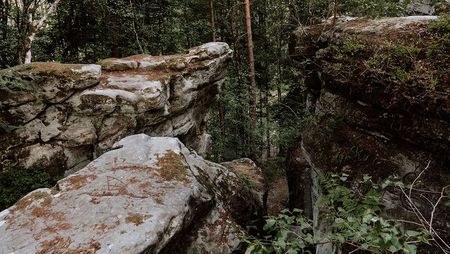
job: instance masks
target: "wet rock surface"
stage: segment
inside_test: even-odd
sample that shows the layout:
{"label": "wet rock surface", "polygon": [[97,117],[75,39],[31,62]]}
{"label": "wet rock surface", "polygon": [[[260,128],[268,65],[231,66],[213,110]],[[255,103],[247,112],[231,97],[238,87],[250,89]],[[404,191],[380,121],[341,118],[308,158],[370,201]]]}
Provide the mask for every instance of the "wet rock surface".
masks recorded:
{"label": "wet rock surface", "polygon": [[117,141],[127,136],[138,133],[145,133],[152,136],[166,136],[179,137],[189,146],[200,152],[207,152],[210,139],[204,131],[204,120],[211,104],[217,100],[221,84],[225,76],[228,61],[231,56],[231,50],[226,43],[210,43],[191,49],[188,53],[170,56],[155,56],[141,55],[120,59],[107,59],[91,65],[77,65],[53,63],[35,63],[15,67],[0,71],[0,136],[3,141],[0,146],[0,158],[4,167],[17,162],[19,167],[43,166],[58,174],[74,172],[109,149]]}
{"label": "wet rock surface", "polygon": [[114,144],[111,151],[104,154],[76,173],[60,181],[54,189],[38,189],[19,201],[12,207],[0,213],[0,253],[176,253],[230,253],[240,246],[239,236],[242,232],[242,226],[262,210],[260,197],[250,190],[243,179],[225,167],[205,160],[186,148],[177,138],[154,138],[141,134],[128,137]]}

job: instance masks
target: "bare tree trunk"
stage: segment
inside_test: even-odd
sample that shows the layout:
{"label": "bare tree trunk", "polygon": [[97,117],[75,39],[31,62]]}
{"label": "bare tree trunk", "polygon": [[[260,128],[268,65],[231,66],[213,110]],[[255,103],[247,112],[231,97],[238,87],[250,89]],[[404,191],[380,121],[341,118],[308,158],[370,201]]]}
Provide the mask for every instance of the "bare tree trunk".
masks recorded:
{"label": "bare tree trunk", "polygon": [[337,20],[338,4],[338,0],[333,0],[332,3],[332,13],[333,17],[332,20],[332,24],[335,25]]}
{"label": "bare tree trunk", "polygon": [[36,5],[32,6],[32,8],[25,8],[25,6],[22,2],[22,12],[29,12],[27,13],[23,13],[22,17],[26,17],[26,20],[24,20],[25,25],[21,28],[25,31],[20,31],[23,35],[22,40],[19,51],[19,63],[31,63],[32,59],[32,45],[36,35],[45,25],[48,19],[55,11],[61,0],[55,0],[45,11],[42,16],[39,20],[33,20],[33,16],[37,13],[36,12],[39,8],[38,4],[44,4],[39,1],[35,2]]}
{"label": "bare tree trunk", "polygon": [[23,43],[23,47],[25,54],[24,59],[24,63],[27,64],[31,63],[32,59],[32,44],[34,40],[36,33],[30,33],[25,39]]}
{"label": "bare tree trunk", "polygon": [[215,42],[216,40],[216,19],[215,15],[214,0],[210,0],[209,2],[210,6],[211,26],[212,32],[212,41]]}
{"label": "bare tree trunk", "polygon": [[254,55],[254,48],[252,35],[251,18],[250,4],[250,0],[245,0],[245,8],[246,26],[247,40],[248,60],[249,68],[250,90],[250,116],[251,120],[252,128],[255,129],[257,125],[257,95],[256,90],[257,90],[255,74]]}

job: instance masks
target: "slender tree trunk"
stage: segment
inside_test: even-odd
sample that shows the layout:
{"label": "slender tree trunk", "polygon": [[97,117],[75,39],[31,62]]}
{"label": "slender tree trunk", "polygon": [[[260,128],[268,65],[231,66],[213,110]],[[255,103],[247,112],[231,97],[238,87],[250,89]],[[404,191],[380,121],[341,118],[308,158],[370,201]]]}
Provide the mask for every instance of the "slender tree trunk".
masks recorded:
{"label": "slender tree trunk", "polygon": [[249,69],[250,91],[250,115],[252,128],[256,130],[257,122],[257,94],[256,90],[257,90],[255,74],[254,54],[253,49],[254,49],[252,33],[251,21],[250,0],[245,0],[245,9],[246,25],[247,41],[248,61]]}
{"label": "slender tree trunk", "polygon": [[137,20],[135,11],[134,6],[132,0],[129,1],[130,5],[130,8],[133,14],[132,23],[132,28],[135,36],[136,42],[139,48],[141,54],[144,54],[145,52],[141,44],[138,33],[136,27],[136,20]]}
{"label": "slender tree trunk", "polygon": [[332,11],[333,19],[332,24],[335,25],[337,20],[338,4],[338,0],[332,0]]}
{"label": "slender tree trunk", "polygon": [[36,35],[39,31],[43,29],[48,19],[55,11],[61,0],[56,0],[52,2],[42,15],[42,17],[38,20],[32,20],[37,11],[39,6],[32,5],[30,9],[29,6],[25,6],[23,3],[21,7],[22,9],[22,20],[20,23],[24,25],[20,26],[19,32],[22,33],[22,40],[20,44],[18,52],[19,52],[19,64],[26,63],[24,64],[31,63],[32,57],[32,45]]}
{"label": "slender tree trunk", "polygon": [[24,59],[24,63],[27,64],[31,63],[32,59],[32,45],[35,38],[36,33],[34,32],[30,33],[32,34],[28,34],[28,35],[23,43],[23,47],[25,54]]}
{"label": "slender tree trunk", "polygon": [[267,157],[268,159],[271,158],[271,144],[270,125],[270,118],[271,118],[270,114],[270,110],[269,99],[270,95],[269,86],[269,82],[267,82],[266,85],[265,98],[266,116],[266,130],[267,148],[266,146],[267,152]]}
{"label": "slender tree trunk", "polygon": [[278,48],[277,70],[277,92],[278,102],[281,102],[282,98],[282,90],[281,83],[282,85],[281,70],[282,50],[282,45],[281,30],[278,34],[277,44]]}
{"label": "slender tree trunk", "polygon": [[214,0],[210,0],[209,2],[210,6],[211,26],[212,32],[212,41],[215,42],[216,40],[216,19],[215,15]]}
{"label": "slender tree trunk", "polygon": [[[8,0],[0,0],[0,33],[1,31],[0,39],[4,41],[6,41],[8,37],[8,21],[9,5]],[[1,55],[0,56],[0,68],[6,67],[8,64],[8,57],[7,52],[9,51],[3,51]]]}

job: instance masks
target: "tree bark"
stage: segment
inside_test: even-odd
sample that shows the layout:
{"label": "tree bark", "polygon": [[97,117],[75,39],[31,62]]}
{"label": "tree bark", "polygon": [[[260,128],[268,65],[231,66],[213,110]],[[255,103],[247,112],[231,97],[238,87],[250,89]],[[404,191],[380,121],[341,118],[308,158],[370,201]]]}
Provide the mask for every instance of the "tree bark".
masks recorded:
{"label": "tree bark", "polygon": [[32,45],[36,35],[45,25],[48,19],[55,11],[61,0],[55,0],[45,11],[40,19],[36,20],[33,20],[33,16],[37,13],[36,12],[39,8],[39,4],[41,5],[45,3],[38,1],[34,2],[34,5],[26,6],[22,0],[21,6],[22,17],[24,17],[23,24],[24,24],[19,32],[22,33],[22,42],[20,43],[19,56],[19,64],[26,63],[24,64],[31,63],[32,57]]}
{"label": "tree bark", "polygon": [[211,26],[212,32],[212,41],[215,42],[216,40],[216,19],[215,15],[214,0],[210,0],[209,2],[210,6]]}
{"label": "tree bark", "polygon": [[245,9],[246,25],[247,41],[248,61],[249,69],[250,91],[250,115],[252,128],[255,129],[257,125],[257,94],[256,90],[257,90],[255,73],[254,54],[254,47],[252,34],[251,19],[250,0],[245,0]]}

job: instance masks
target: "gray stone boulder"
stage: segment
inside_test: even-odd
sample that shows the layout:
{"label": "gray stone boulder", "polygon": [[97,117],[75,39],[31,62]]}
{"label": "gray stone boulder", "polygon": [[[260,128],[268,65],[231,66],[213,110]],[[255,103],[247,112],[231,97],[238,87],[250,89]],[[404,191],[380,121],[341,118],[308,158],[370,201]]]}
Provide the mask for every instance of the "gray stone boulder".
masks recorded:
{"label": "gray stone boulder", "polygon": [[186,54],[167,56],[138,55],[121,59],[107,59],[91,65],[81,65],[50,63],[35,63],[18,66],[0,71],[0,137],[3,141],[0,145],[0,170],[12,163],[17,163],[19,167],[43,166],[54,174],[70,173],[80,169],[92,160],[111,148],[114,143],[127,136],[138,133],[143,133],[153,136],[165,136],[178,137],[188,146],[200,152],[206,152],[211,139],[205,132],[205,118],[210,107],[218,98],[220,87],[226,74],[227,64],[232,52],[226,43],[209,43],[189,50]]}
{"label": "gray stone boulder", "polygon": [[409,15],[436,15],[442,12],[448,11],[448,9],[450,5],[450,0],[414,0],[409,3],[407,7],[407,11]]}
{"label": "gray stone boulder", "polygon": [[242,227],[257,214],[261,213],[262,207],[260,198],[252,192],[243,179],[225,167],[205,160],[187,148],[176,138],[154,138],[142,134],[127,137],[114,145],[111,151],[104,154],[76,173],[58,182],[57,186],[52,189],[39,189],[24,197],[12,207],[0,213],[0,253],[129,253],[230,253],[240,245],[239,238],[243,231]]}

